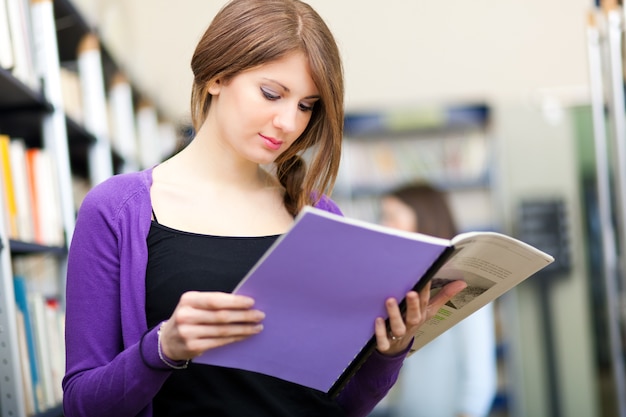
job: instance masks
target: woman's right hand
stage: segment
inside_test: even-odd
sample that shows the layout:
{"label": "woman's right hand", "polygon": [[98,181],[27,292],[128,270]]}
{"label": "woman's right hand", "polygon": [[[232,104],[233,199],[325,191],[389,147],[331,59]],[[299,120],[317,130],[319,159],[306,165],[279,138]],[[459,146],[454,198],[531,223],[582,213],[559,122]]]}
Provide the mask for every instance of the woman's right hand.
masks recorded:
{"label": "woman's right hand", "polygon": [[203,292],[191,291],[183,294],[173,314],[161,327],[161,347],[164,354],[172,360],[185,360],[194,358],[209,349],[239,341],[258,333],[263,329],[262,320],[266,317],[264,313],[253,308],[255,302],[252,298],[245,296],[219,292]]}

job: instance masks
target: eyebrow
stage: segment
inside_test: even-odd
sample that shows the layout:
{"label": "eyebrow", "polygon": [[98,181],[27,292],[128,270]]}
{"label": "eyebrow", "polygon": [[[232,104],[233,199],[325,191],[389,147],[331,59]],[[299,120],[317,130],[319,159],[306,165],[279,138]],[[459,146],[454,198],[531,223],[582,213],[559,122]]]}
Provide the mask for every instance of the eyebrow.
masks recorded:
{"label": "eyebrow", "polygon": [[[287,92],[291,92],[291,90],[287,87],[281,83],[276,80],[268,78],[263,78],[267,81],[274,83],[278,85],[284,90]],[[303,98],[305,99],[321,99],[321,96],[319,95],[310,95],[312,96],[307,96]]]}

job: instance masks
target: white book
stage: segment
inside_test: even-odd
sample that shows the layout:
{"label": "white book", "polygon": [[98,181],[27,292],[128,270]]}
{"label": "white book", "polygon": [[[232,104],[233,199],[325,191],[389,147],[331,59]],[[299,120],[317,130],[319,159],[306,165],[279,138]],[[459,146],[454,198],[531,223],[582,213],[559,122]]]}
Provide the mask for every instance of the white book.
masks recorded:
{"label": "white book", "polygon": [[20,363],[21,369],[22,385],[24,392],[24,397],[26,413],[30,415],[34,414],[36,410],[34,396],[31,374],[31,370],[28,352],[28,347],[26,337],[26,326],[23,312],[17,308],[16,313],[17,321],[18,339]]}
{"label": "white book", "polygon": [[160,147],[161,149],[159,128],[158,121],[158,117],[155,108],[147,102],[142,102],[139,106],[136,117],[137,121],[137,127],[139,142],[139,156],[141,168],[147,168],[161,162]]}
{"label": "white book", "polygon": [[35,161],[35,181],[37,197],[39,202],[39,220],[44,244],[54,246],[62,246],[64,243],[64,237],[62,219],[61,214],[59,190],[55,166],[50,154],[46,150],[42,150],[38,154]]}
{"label": "white book", "polygon": [[84,124],[84,117],[82,99],[82,94],[79,77],[77,72],[61,67],[60,72],[61,89],[63,98],[64,111],[75,121],[80,124]]}
{"label": "white book", "polygon": [[109,104],[111,117],[112,133],[112,144],[124,159],[124,171],[134,171],[138,169],[137,140],[134,109],[131,86],[126,78],[121,74],[116,74],[112,81],[109,93]]}
{"label": "white book", "polygon": [[62,382],[65,367],[63,335],[61,332],[61,327],[60,322],[62,318],[61,309],[56,299],[49,299],[45,301],[44,309],[46,324],[46,336],[48,343],[48,347],[50,359],[50,369],[52,385],[52,393],[57,404],[62,401]]}
{"label": "white book", "polygon": [[81,88],[85,127],[89,131],[96,137],[96,141],[89,150],[89,162],[90,178],[94,186],[99,183],[114,175],[110,141],[108,115],[100,49],[99,41],[95,35],[89,34],[82,38],[78,47],[78,70]]}
{"label": "white book", "polygon": [[55,406],[57,403],[53,386],[54,382],[52,375],[52,365],[46,327],[47,323],[45,308],[45,298],[41,293],[35,292],[29,292],[27,296],[33,325],[33,332],[35,336],[35,343],[37,355],[39,371],[43,392],[43,397],[44,403],[42,408],[51,407]]}
{"label": "white book", "polygon": [[14,63],[12,71],[14,76],[34,90],[38,90],[38,80],[36,74],[33,58],[31,23],[29,3],[24,0],[5,0],[7,3],[7,12],[14,56]]}
{"label": "white book", "polygon": [[9,26],[7,0],[0,0],[0,67],[7,69],[11,69],[14,64],[13,48],[11,38],[11,34]]}

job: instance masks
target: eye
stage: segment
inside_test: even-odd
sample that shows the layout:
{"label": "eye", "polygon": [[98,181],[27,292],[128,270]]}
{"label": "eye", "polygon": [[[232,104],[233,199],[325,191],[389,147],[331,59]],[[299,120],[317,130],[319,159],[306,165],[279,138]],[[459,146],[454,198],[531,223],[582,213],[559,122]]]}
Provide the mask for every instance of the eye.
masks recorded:
{"label": "eye", "polygon": [[314,106],[314,104],[300,103],[299,103],[298,107],[301,111],[306,112],[310,112],[313,110]]}
{"label": "eye", "polygon": [[276,100],[280,98],[281,97],[277,94],[268,89],[264,88],[261,88],[261,91],[264,97],[269,100]]}

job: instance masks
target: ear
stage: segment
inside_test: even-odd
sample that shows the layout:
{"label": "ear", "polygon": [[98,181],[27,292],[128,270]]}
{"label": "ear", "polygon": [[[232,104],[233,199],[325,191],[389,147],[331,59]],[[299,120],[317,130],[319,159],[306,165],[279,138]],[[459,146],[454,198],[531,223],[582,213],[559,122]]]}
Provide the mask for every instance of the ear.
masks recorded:
{"label": "ear", "polygon": [[221,79],[216,79],[209,82],[208,90],[209,94],[215,96],[220,94],[222,83]]}

